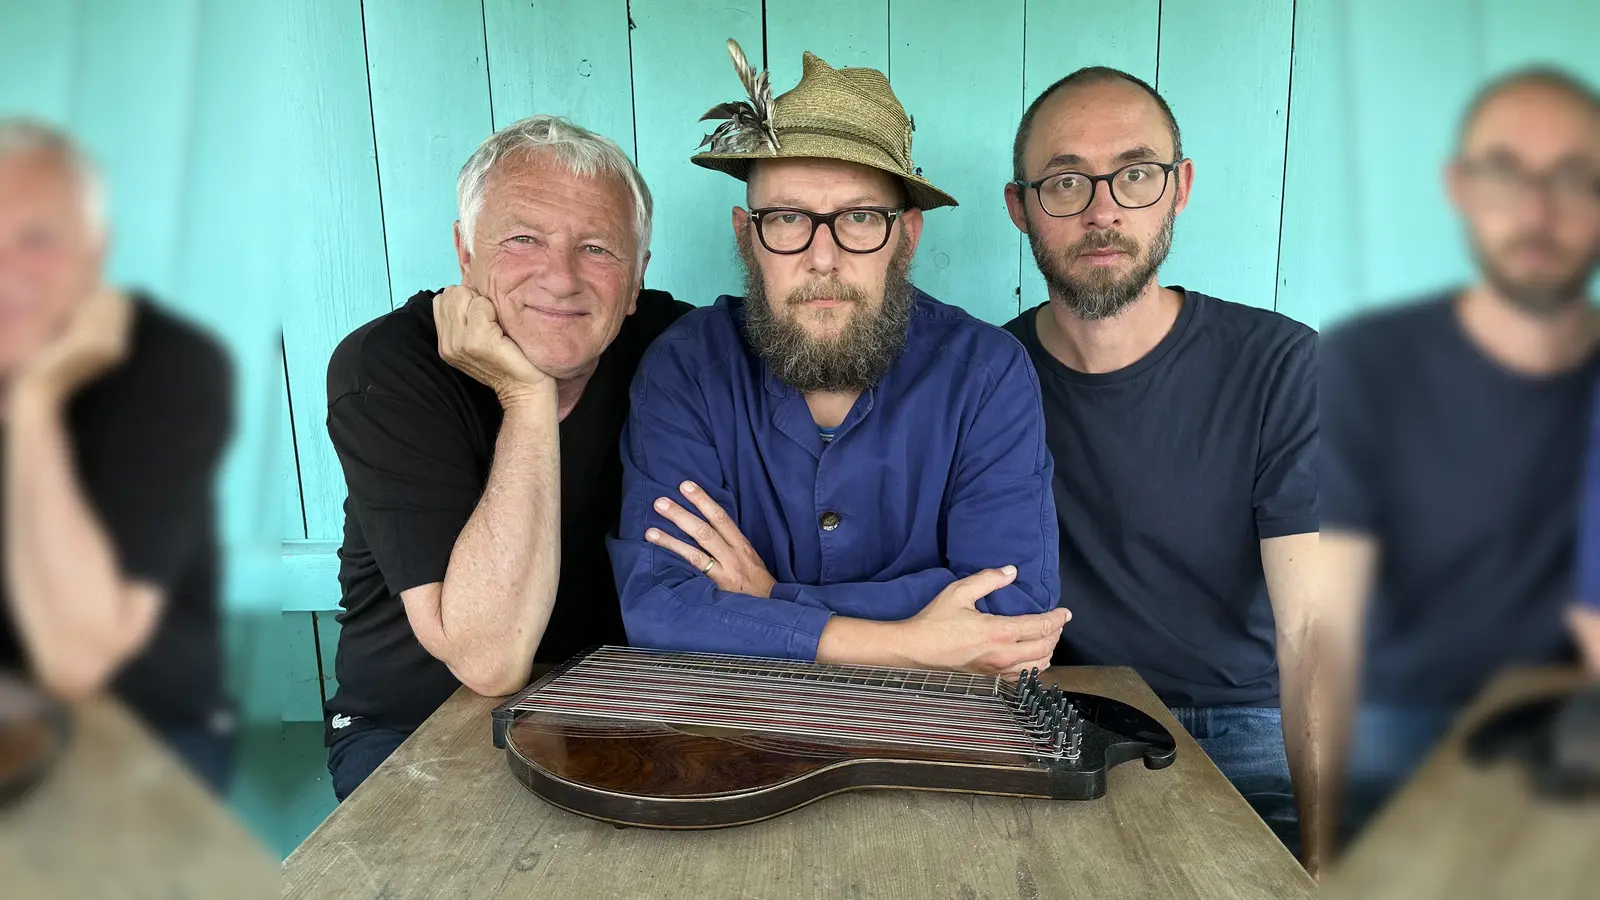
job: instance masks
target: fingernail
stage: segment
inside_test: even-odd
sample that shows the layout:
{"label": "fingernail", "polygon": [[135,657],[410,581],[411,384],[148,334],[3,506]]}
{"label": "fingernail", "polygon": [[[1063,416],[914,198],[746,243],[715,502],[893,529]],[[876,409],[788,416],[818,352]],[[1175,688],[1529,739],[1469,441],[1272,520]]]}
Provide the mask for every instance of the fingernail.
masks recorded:
{"label": "fingernail", "polygon": [[645,536],[646,540],[653,542],[659,538],[659,532],[655,529],[650,529],[646,531]]}
{"label": "fingernail", "polygon": [[681,484],[681,490],[685,493],[692,493],[697,489],[693,482],[686,481]]}
{"label": "fingernail", "polygon": [[658,498],[654,505],[656,510],[665,512],[668,507],[668,501],[664,498]]}
{"label": "fingernail", "polygon": [[1015,565],[1007,565],[1002,568],[1002,573],[1008,576],[1014,576],[1017,572]]}

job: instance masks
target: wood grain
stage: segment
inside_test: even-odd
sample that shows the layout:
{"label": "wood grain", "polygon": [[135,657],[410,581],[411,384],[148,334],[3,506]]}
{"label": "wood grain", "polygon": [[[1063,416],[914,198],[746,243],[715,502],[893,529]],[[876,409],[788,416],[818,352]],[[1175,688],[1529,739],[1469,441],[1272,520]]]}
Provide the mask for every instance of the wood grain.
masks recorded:
{"label": "wood grain", "polygon": [[75,709],[75,735],[67,754],[45,781],[19,803],[0,812],[0,873],[4,873],[0,895],[31,900],[66,898],[203,898],[254,900],[273,896],[276,881],[270,858],[246,831],[119,703],[102,698]]}
{"label": "wood grain", "polygon": [[710,898],[1097,898],[1289,898],[1314,896],[1314,884],[1131,669],[1122,668],[1060,668],[1041,676],[1068,689],[1099,694],[1133,704],[1157,717],[1179,740],[1178,761],[1161,772],[1130,763],[1113,769],[1104,799],[1082,803],[900,791],[846,793],[769,821],[712,832],[672,832],[614,828],[553,808],[522,789],[490,742],[490,711],[497,701],[459,691],[288,858],[283,869],[285,898],[461,897]]}
{"label": "wood grain", "polygon": [[1535,801],[1529,789],[1525,771],[1514,762],[1480,769],[1469,764],[1462,755],[1463,737],[1488,715],[1518,701],[1570,690],[1585,680],[1579,672],[1556,669],[1512,671],[1500,677],[1460,721],[1414,777],[1361,835],[1329,884],[1329,897],[1369,900],[1430,900],[1540,897],[1544,900],[1588,900],[1600,883],[1600,804],[1567,806]]}

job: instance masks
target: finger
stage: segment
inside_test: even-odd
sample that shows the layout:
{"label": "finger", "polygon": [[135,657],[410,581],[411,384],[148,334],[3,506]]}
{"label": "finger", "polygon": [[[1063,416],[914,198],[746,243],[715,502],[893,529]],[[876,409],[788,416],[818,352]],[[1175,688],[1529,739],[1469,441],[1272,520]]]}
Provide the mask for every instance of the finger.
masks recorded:
{"label": "finger", "polygon": [[721,557],[726,555],[726,546],[710,525],[668,498],[657,498],[654,506],[655,510],[678,527],[704,550],[714,556]]}
{"label": "finger", "polygon": [[[1041,659],[1047,660],[1053,655],[1057,640],[1053,637],[1043,639],[1012,644],[995,651],[991,657],[996,663],[1000,671],[1014,674],[1021,669],[1030,668]],[[1049,666],[1047,661],[1041,668]]]}
{"label": "finger", "polygon": [[676,538],[660,529],[651,528],[646,530],[645,535],[647,542],[672,552],[679,556],[695,568],[703,572],[712,557],[701,550]]}
{"label": "finger", "polygon": [[680,484],[680,492],[686,497],[729,547],[736,547],[748,543],[741,532],[731,518],[708,494],[692,481],[686,481]]}
{"label": "finger", "polygon": [[1010,626],[1010,639],[1016,641],[1026,641],[1058,636],[1071,617],[1070,611],[1059,607],[1043,613],[1005,617]]}
{"label": "finger", "polygon": [[978,600],[1014,581],[1017,573],[1015,566],[1008,565],[998,569],[985,569],[952,583],[954,590],[949,593],[963,605],[974,606]]}

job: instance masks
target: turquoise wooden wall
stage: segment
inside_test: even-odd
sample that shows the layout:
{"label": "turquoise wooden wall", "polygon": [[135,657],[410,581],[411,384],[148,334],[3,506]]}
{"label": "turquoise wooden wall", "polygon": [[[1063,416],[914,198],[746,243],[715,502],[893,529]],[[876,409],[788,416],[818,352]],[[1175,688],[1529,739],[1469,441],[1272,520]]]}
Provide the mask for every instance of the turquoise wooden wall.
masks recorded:
{"label": "turquoise wooden wall", "polygon": [[121,284],[140,286],[219,336],[232,354],[237,385],[235,435],[223,470],[221,521],[226,554],[225,593],[236,688],[245,698],[246,715],[277,717],[282,695],[280,661],[273,649],[280,604],[281,464],[292,442],[280,412],[285,389],[279,333],[280,299],[299,278],[284,265],[282,233],[290,214],[275,199],[282,177],[276,161],[284,137],[282,107],[272,82],[279,74],[284,19],[281,8],[219,0],[143,0],[135,2],[0,0],[0,115],[28,114],[67,127],[104,169],[110,188],[113,236],[110,277]]}
{"label": "turquoise wooden wall", "polygon": [[125,0],[0,0],[0,114],[24,111],[71,126],[106,167],[113,186],[117,279],[145,285],[224,336],[239,363],[241,426],[224,481],[230,602],[238,611],[281,602],[283,656],[259,661],[264,670],[289,671],[288,718],[315,719],[338,629],[331,616],[344,484],[324,429],[324,364],[340,337],[420,290],[457,278],[450,237],[455,171],[490,130],[536,111],[562,113],[615,139],[638,160],[659,201],[650,284],[700,304],[740,285],[726,214],[742,198],[737,182],[686,162],[705,130],[697,115],[738,91],[721,42],[730,35],[771,68],[778,90],[794,84],[804,49],[837,64],[882,67],[918,124],[915,161],[963,205],[931,214],[913,277],[927,290],[997,323],[1044,299],[1043,285],[1002,207],[1011,136],[1025,104],[1054,79],[1085,64],[1115,65],[1153,82],[1173,105],[1198,172],[1194,201],[1180,222],[1164,280],[1280,311],[1316,326],[1471,274],[1438,174],[1462,106],[1482,79],[1520,63],[1551,60],[1600,81],[1600,4],[1585,0],[562,0]]}

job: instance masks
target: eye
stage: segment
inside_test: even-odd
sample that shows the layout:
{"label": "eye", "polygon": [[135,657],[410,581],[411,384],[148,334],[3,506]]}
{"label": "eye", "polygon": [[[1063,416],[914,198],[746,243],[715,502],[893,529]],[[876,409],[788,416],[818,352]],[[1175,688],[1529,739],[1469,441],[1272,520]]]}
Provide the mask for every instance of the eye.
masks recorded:
{"label": "eye", "polygon": [[583,251],[588,255],[596,257],[607,256],[612,255],[610,251],[605,248],[598,245],[589,244],[582,247]]}
{"label": "eye", "polygon": [[1077,173],[1069,173],[1061,176],[1054,182],[1054,189],[1068,191],[1078,189],[1083,183],[1083,176]]}
{"label": "eye", "polygon": [[865,224],[873,219],[873,214],[862,211],[857,211],[849,214],[848,219],[854,224]]}
{"label": "eye", "polygon": [[528,235],[515,235],[509,241],[514,243],[534,245],[538,243],[538,239]]}
{"label": "eye", "polygon": [[1148,176],[1147,172],[1141,168],[1127,170],[1123,175],[1123,179],[1128,182],[1135,183],[1145,180]]}

